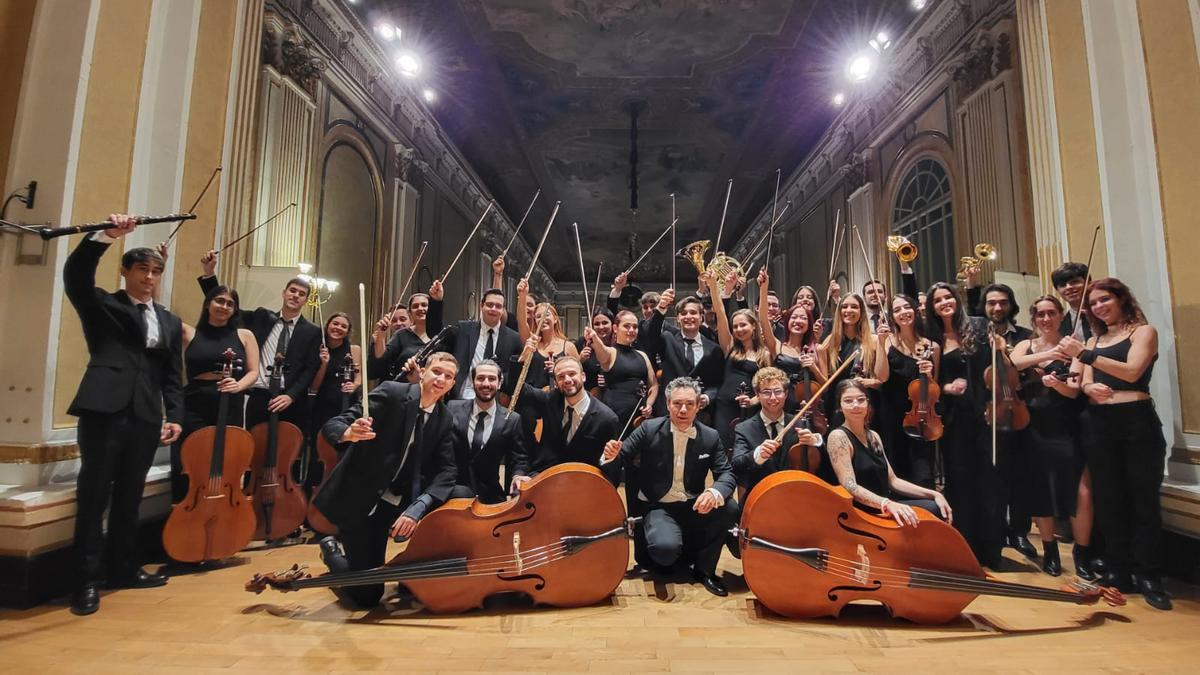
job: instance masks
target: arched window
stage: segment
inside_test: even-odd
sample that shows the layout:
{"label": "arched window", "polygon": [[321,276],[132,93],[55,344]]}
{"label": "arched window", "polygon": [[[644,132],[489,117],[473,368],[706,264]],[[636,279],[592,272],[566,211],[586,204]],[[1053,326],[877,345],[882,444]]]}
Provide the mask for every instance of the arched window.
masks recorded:
{"label": "arched window", "polygon": [[953,281],[957,269],[955,251],[953,217],[949,176],[944,166],[931,156],[919,160],[911,167],[900,184],[893,211],[891,230],[893,234],[905,236],[919,247],[919,256],[913,265],[920,287],[926,287],[936,281]]}

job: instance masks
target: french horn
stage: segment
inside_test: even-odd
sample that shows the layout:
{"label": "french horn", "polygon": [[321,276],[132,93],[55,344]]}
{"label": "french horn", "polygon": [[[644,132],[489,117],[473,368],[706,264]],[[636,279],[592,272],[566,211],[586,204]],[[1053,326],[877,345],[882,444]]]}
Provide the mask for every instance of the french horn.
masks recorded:
{"label": "french horn", "polygon": [[718,252],[710,262],[706,265],[704,257],[711,245],[711,240],[700,240],[689,244],[678,251],[676,255],[690,261],[699,274],[703,274],[708,270],[712,270],[715,274],[720,291],[725,292],[725,280],[730,272],[735,272],[741,277],[745,277],[745,272],[742,266],[736,259],[723,253]]}
{"label": "french horn", "polygon": [[998,253],[995,247],[989,243],[977,243],[974,247],[973,252],[974,256],[964,256],[960,258],[960,264],[958,272],[956,276],[959,281],[965,281],[967,277],[967,270],[973,267],[979,267],[984,260],[994,260],[998,257]]}

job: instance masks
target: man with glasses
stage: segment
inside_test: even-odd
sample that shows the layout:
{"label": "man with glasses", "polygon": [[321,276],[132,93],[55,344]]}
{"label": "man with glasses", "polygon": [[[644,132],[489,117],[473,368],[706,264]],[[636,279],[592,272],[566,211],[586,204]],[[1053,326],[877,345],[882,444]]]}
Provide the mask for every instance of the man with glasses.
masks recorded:
{"label": "man with glasses", "polygon": [[[775,367],[766,367],[758,370],[751,382],[760,404],[760,413],[738,424],[735,428],[732,468],[739,484],[749,493],[764,478],[777,471],[789,468],[787,456],[790,448],[799,443],[805,446],[823,447],[822,436],[805,428],[794,427],[787,432],[780,441],[775,440],[790,420],[784,415],[789,379],[785,372]],[[810,465],[810,470],[815,473],[827,463],[823,451],[820,463]]]}

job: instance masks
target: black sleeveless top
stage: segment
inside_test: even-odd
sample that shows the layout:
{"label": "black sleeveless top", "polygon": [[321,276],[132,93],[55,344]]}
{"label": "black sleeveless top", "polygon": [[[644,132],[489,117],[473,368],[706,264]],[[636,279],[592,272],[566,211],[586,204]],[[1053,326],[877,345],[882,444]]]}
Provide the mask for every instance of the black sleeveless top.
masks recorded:
{"label": "black sleeveless top", "polygon": [[[855,482],[859,485],[879,496],[886,498],[890,493],[890,487],[888,477],[888,465],[885,455],[881,452],[876,452],[869,448],[860,441],[853,432],[844,426],[838,428],[847,436],[854,450],[851,461],[855,476]],[[868,429],[868,440],[871,433]]]}
{"label": "black sleeveless top", "polygon": [[227,325],[222,327],[204,326],[197,326],[193,336],[184,353],[186,375],[189,381],[194,380],[198,375],[220,372],[224,360],[223,353],[228,349],[232,349],[244,368],[246,358],[245,349],[238,335],[237,329]]}
{"label": "black sleeveless top", "polygon": [[614,345],[616,351],[615,358],[610,369],[604,373],[605,383],[603,400],[617,415],[623,423],[632,414],[640,398],[639,389],[644,381],[649,386],[649,375],[645,359],[640,352],[632,347],[619,344]]}
{"label": "black sleeveless top", "polygon": [[342,410],[341,376],[344,368],[346,355],[351,352],[351,343],[349,339],[344,339],[339,347],[329,347],[330,359],[326,367],[325,374],[316,394],[314,404],[314,410],[326,411],[333,410],[325,419]]}
{"label": "black sleeveless top", "polygon": [[[1154,365],[1158,357],[1157,353],[1139,378],[1133,382],[1127,382],[1117,377],[1104,372],[1099,368],[1093,366],[1093,379],[1095,383],[1108,385],[1113,391],[1132,391],[1148,393]],[[1095,355],[1105,357],[1122,362],[1127,362],[1132,343],[1132,333],[1137,331],[1136,327],[1127,338],[1107,347],[1096,346],[1092,350]]]}

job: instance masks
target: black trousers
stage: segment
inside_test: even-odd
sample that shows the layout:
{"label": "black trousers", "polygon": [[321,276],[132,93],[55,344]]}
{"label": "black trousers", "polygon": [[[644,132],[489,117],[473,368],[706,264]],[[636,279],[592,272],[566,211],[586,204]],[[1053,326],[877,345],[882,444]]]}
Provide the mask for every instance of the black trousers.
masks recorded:
{"label": "black trousers", "polygon": [[[384,565],[387,545],[390,540],[389,529],[404,510],[380,499],[371,514],[356,522],[341,525],[339,536],[349,567],[349,571],[361,571]],[[383,597],[384,583],[362,586],[344,587],[339,590],[340,595],[348,598],[361,607],[370,607],[378,604]]]}
{"label": "black trousers", "polygon": [[1082,415],[1084,446],[1090,468],[1097,523],[1105,541],[1105,560],[1114,571],[1121,573],[1135,571],[1144,576],[1157,577],[1161,572],[1161,534],[1160,489],[1163,480],[1166,444],[1161,424],[1151,400],[1118,404],[1089,406]]}
{"label": "black trousers", "polygon": [[[137,419],[130,407],[115,414],[86,413],[79,416],[78,433],[81,461],[77,482],[77,510],[74,533],[74,542],[78,583],[97,582],[107,574],[109,579],[131,576],[139,566],[135,557],[138,513],[148,472],[157,448],[162,426],[160,422],[150,423]],[[107,546],[103,529],[104,510],[110,499]]]}
{"label": "black trousers", "polygon": [[680,559],[693,562],[697,570],[709,574],[714,574],[728,530],[737,523],[740,516],[740,505],[731,497],[725,501],[724,505],[705,514],[701,514],[692,509],[695,501],[647,504],[643,523],[648,554],[655,563],[665,567],[673,565]]}
{"label": "black trousers", "polygon": [[[252,388],[248,392],[245,419],[247,429],[267,420],[269,415],[267,406],[271,398],[268,389]],[[279,420],[293,423],[303,432],[307,432],[309,428],[308,417],[309,407],[308,397],[303,397],[294,401],[290,406],[279,414]]]}
{"label": "black trousers", "polygon": [[[1005,535],[1027,535],[1032,527],[1030,496],[1030,484],[1035,478],[1036,472],[1031,454],[1032,441],[1028,429],[1017,431],[996,431],[996,467],[1000,489],[999,517]],[[987,427],[989,450],[991,429]]]}

